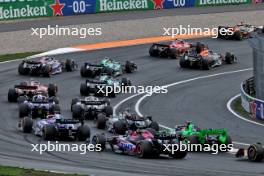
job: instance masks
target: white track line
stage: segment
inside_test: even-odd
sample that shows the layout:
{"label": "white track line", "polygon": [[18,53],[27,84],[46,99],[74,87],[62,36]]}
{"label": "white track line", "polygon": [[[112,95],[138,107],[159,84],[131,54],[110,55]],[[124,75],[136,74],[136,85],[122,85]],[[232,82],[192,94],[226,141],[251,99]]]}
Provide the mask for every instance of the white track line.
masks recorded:
{"label": "white track line", "polygon": [[227,104],[227,108],[232,114],[240,119],[241,119],[250,123],[252,123],[260,126],[264,126],[264,124],[263,124],[253,121],[241,116],[234,111],[231,107],[232,102],[237,98],[240,97],[240,94],[239,94],[235,96],[230,99]]}

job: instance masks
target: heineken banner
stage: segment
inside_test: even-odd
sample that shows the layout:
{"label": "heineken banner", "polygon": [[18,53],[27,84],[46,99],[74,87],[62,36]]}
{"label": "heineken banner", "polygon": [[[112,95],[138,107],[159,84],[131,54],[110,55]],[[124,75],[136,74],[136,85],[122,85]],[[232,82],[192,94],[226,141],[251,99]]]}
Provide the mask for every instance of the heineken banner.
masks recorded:
{"label": "heineken banner", "polygon": [[80,14],[95,13],[95,5],[96,1],[94,0],[0,0],[0,20],[5,20],[21,18],[45,17],[56,16],[64,16]]}
{"label": "heineken banner", "polygon": [[211,6],[226,5],[232,5],[243,4],[247,4],[252,3],[252,0],[196,0],[196,6]]}
{"label": "heineken banner", "polygon": [[264,2],[264,0],[0,0],[0,20],[6,20],[24,18],[44,17],[59,16],[64,16],[84,14],[106,12],[120,11],[137,10],[151,10],[173,8],[200,6],[208,6],[225,5],[240,4],[255,3]]}

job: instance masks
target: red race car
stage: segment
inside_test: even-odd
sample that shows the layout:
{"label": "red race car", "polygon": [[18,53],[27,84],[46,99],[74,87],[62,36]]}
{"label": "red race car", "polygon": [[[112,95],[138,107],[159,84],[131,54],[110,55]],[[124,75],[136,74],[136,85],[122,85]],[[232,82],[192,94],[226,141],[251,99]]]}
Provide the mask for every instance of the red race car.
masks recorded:
{"label": "red race car", "polygon": [[56,94],[58,90],[57,85],[53,84],[45,85],[37,81],[24,81],[19,84],[15,85],[14,88],[10,88],[8,92],[8,101],[11,102],[15,102],[19,101],[20,97],[22,100],[24,97],[31,98],[35,95],[40,93],[49,95],[49,97],[56,96]]}
{"label": "red race car", "polygon": [[175,59],[181,56],[186,52],[192,47],[194,46],[193,44],[182,40],[177,39],[172,41],[161,43],[155,43],[150,47],[149,52],[150,56],[155,57],[169,57]]}

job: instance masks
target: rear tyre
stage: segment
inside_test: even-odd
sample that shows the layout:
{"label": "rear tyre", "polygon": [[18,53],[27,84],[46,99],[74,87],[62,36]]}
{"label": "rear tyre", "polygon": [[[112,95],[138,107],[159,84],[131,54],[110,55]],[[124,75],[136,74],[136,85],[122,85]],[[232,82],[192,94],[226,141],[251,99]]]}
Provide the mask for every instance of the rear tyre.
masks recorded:
{"label": "rear tyre", "polygon": [[132,73],[134,70],[133,63],[129,62],[131,61],[126,61],[125,68],[126,73]]}
{"label": "rear tyre", "polygon": [[117,134],[121,135],[125,135],[126,131],[127,131],[127,127],[125,122],[120,120],[115,122],[114,121],[113,128],[114,132]]}
{"label": "rear tyre", "polygon": [[45,140],[49,140],[51,141],[55,139],[57,131],[55,126],[51,124],[46,124],[43,128],[43,139]]}
{"label": "rear tyre", "polygon": [[80,90],[80,94],[83,95],[88,95],[89,93],[88,87],[87,87],[86,83],[81,83]]}
{"label": "rear tyre", "polygon": [[32,119],[28,117],[24,117],[22,120],[22,124],[21,122],[22,125],[22,129],[24,133],[31,133],[31,132],[33,128],[33,120]]}
{"label": "rear tyre", "polygon": [[57,90],[57,86],[54,84],[49,84],[48,87],[48,93],[49,97],[56,96]]}
{"label": "rear tyre", "polygon": [[18,97],[18,95],[15,89],[9,89],[8,94],[8,101],[11,102],[16,102]]}
{"label": "rear tyre", "polygon": [[113,115],[113,107],[109,105],[105,107],[104,112],[105,112],[107,116],[109,116]]}
{"label": "rear tyre", "polygon": [[50,77],[51,73],[51,67],[47,65],[43,66],[42,70],[43,68],[43,76],[46,77]]}
{"label": "rear tyre", "polygon": [[29,112],[29,110],[27,104],[22,104],[24,103],[20,104],[19,105],[19,117],[22,118],[26,116],[28,116]]}
{"label": "rear tyre", "polygon": [[155,131],[159,131],[159,124],[155,121],[154,121],[150,124],[150,128],[154,129]]}
{"label": "rear tyre", "polygon": [[225,62],[228,64],[233,64],[235,61],[235,56],[229,52],[227,52],[225,56]]}
{"label": "rear tyre", "polygon": [[81,65],[80,74],[82,77],[87,77],[87,73],[85,65],[83,65],[82,67]]}
{"label": "rear tyre", "polygon": [[72,72],[73,71],[75,66],[75,62],[73,60],[69,59],[67,59],[65,63],[65,68],[67,72]]}
{"label": "rear tyre", "polygon": [[248,159],[251,161],[257,162],[261,162],[263,160],[264,154],[264,150],[261,144],[259,143],[255,144],[250,145],[250,147],[249,147],[247,152],[248,154]]}
{"label": "rear tyre", "polygon": [[153,155],[153,151],[152,144],[148,141],[143,140],[143,141],[138,142],[136,146],[136,153],[139,158],[149,158]]}
{"label": "rear tyre", "polygon": [[177,59],[177,49],[173,48],[168,50],[169,53],[168,54],[171,59]]}
{"label": "rear tyre", "polygon": [[73,100],[72,98],[71,107],[71,112],[72,110],[73,105],[77,104],[78,101],[79,103],[79,98],[74,98]]}
{"label": "rear tyre", "polygon": [[83,111],[82,107],[76,104],[72,106],[72,115],[73,119],[83,119]]}
{"label": "rear tyre", "polygon": [[18,73],[21,75],[26,75],[27,73],[26,69],[24,67],[24,63],[23,62],[19,64],[18,69]]}
{"label": "rear tyre", "polygon": [[152,45],[149,50],[149,55],[153,57],[158,57],[159,54],[158,54],[157,50],[154,49],[155,45]]}
{"label": "rear tyre", "polygon": [[242,33],[239,31],[235,31],[234,34],[234,39],[237,40],[241,41],[243,38]]}
{"label": "rear tyre", "polygon": [[106,147],[106,137],[104,135],[100,134],[95,134],[97,135],[93,136],[92,140],[92,144],[96,145],[100,145],[101,149],[101,151],[104,151]]}
{"label": "rear tyre", "polygon": [[105,114],[100,113],[99,115],[98,113],[96,125],[98,129],[105,129],[106,125],[107,118],[106,118]]}
{"label": "rear tyre", "polygon": [[78,128],[77,133],[78,137],[77,135],[79,141],[84,141],[88,138],[90,138],[90,129],[88,125],[83,125],[79,127]]}
{"label": "rear tyre", "polygon": [[18,104],[25,103],[23,102],[27,100],[27,97],[25,96],[19,96],[17,99]]}
{"label": "rear tyre", "polygon": [[58,104],[54,104],[51,108],[51,114],[57,114],[55,113],[59,114],[60,112],[60,106]]}
{"label": "rear tyre", "polygon": [[[185,59],[186,55],[183,55],[180,59],[179,63],[181,68],[186,68],[190,65],[189,64],[188,60]],[[187,57],[188,57],[188,56],[187,55]]]}

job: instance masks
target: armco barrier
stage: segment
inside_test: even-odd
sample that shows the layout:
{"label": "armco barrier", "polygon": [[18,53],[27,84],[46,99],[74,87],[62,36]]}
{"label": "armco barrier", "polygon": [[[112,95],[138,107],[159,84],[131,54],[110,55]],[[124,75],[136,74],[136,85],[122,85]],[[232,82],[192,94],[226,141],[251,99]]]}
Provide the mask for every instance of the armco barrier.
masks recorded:
{"label": "armco barrier", "polygon": [[257,99],[249,95],[247,92],[253,92],[250,90],[245,90],[249,87],[250,89],[251,85],[245,85],[250,83],[252,78],[251,78],[245,81],[241,84],[241,104],[242,106],[247,112],[251,114],[251,117],[255,119],[264,120],[264,101]]}
{"label": "armco barrier", "polygon": [[196,7],[207,6],[230,5],[255,3],[259,3],[264,2],[264,0],[0,0],[0,20],[5,20],[25,18],[43,17],[62,16],[70,16],[74,15],[95,13],[108,12],[119,11],[140,10],[144,10],[167,9],[172,8],[191,7],[198,6]]}

